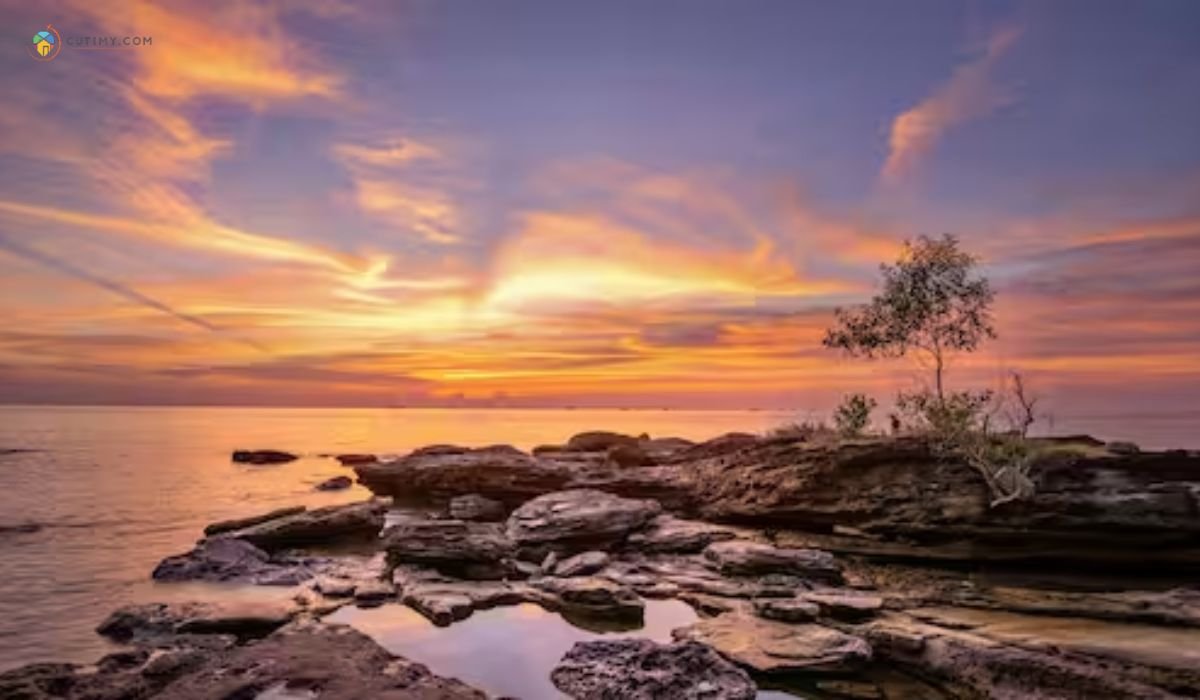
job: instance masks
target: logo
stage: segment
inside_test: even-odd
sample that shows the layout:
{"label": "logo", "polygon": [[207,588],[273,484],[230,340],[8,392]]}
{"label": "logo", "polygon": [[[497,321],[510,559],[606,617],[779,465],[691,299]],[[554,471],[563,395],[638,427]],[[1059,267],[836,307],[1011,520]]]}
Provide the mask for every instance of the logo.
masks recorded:
{"label": "logo", "polygon": [[35,59],[43,61],[49,61],[54,59],[60,53],[62,46],[62,39],[58,32],[50,25],[47,25],[46,29],[38,32],[32,36],[32,41],[31,54]]}

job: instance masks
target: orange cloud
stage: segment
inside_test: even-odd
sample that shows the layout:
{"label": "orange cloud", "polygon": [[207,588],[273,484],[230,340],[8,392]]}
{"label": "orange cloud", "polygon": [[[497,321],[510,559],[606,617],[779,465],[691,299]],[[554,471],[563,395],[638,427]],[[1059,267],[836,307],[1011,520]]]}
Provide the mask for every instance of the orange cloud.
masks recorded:
{"label": "orange cloud", "polygon": [[950,79],[913,107],[897,116],[891,124],[888,141],[889,153],[881,171],[881,178],[885,183],[894,184],[910,174],[931,150],[946,131],[965,122],[985,116],[1009,102],[1011,97],[992,83],[991,72],[995,64],[1010,48],[1020,36],[1020,31],[1014,28],[1005,28],[994,33],[988,41],[981,56],[956,68]]}

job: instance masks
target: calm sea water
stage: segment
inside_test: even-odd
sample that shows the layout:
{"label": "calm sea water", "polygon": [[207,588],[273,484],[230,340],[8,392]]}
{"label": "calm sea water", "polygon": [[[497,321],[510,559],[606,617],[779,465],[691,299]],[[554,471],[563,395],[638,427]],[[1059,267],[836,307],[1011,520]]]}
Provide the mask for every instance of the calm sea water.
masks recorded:
{"label": "calm sea water", "polygon": [[[330,476],[352,472],[320,454],[357,451],[398,454],[433,442],[472,445],[507,443],[527,449],[541,443],[562,441],[578,431],[600,428],[702,439],[732,430],[758,431],[787,420],[787,414],[766,412],[570,410],[457,410],[28,407],[0,406],[0,450],[19,448],[34,451],[0,456],[0,527],[29,523],[41,525],[37,532],[0,532],[0,669],[37,661],[60,660],[90,662],[109,649],[92,629],[114,608],[127,602],[204,597],[217,594],[213,586],[152,583],[148,576],[160,558],[189,549],[206,524],[216,520],[254,514],[293,503],[314,506],[360,500],[371,494],[357,485],[345,492],[319,493],[312,486]],[[230,451],[240,448],[279,448],[306,455],[296,462],[274,466],[249,466],[230,463]],[[221,589],[218,594],[268,597],[284,592],[267,588]]]}
{"label": "calm sea water", "polygon": [[[92,629],[112,609],[127,602],[229,595],[267,597],[286,594],[280,590],[246,587],[231,589],[200,585],[154,584],[148,575],[162,557],[189,549],[207,523],[295,504],[317,506],[362,499],[370,494],[359,487],[336,493],[317,493],[312,486],[327,477],[351,472],[319,454],[358,451],[398,454],[429,443],[476,445],[507,443],[523,448],[564,440],[575,432],[595,428],[702,439],[733,430],[760,431],[796,418],[791,412],[717,411],[147,408],[42,407],[0,406],[0,450],[18,448],[32,451],[0,456],[0,527],[29,523],[41,525],[37,532],[0,531],[0,670],[33,661],[62,660],[90,662],[108,649]],[[1138,440],[1149,446],[1197,446],[1196,416],[1062,421],[1055,428]],[[237,448],[279,448],[306,455],[299,461],[284,465],[259,467],[231,464],[228,454]]]}

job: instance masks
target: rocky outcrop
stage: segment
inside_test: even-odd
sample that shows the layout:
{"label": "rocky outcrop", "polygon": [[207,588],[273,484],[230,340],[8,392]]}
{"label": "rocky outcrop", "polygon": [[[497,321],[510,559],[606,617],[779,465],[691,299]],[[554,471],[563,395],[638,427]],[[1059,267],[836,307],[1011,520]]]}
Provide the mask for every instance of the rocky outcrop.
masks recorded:
{"label": "rocky outcrop", "polygon": [[508,514],[508,510],[503,503],[478,494],[468,494],[461,496],[457,496],[451,499],[448,505],[447,510],[449,517],[453,519],[471,521],[485,521],[492,522],[504,520]]}
{"label": "rocky outcrop", "polygon": [[620,698],[624,700],[657,700],[664,698],[679,700],[752,700],[758,692],[755,684],[745,672],[722,658],[709,647],[693,642],[662,644],[643,639],[625,639],[577,642],[552,671],[551,680],[559,690],[578,700],[599,700],[603,698]]}
{"label": "rocky outcrop", "polygon": [[514,507],[531,498],[564,488],[571,478],[571,471],[563,465],[538,459],[509,446],[497,446],[475,449],[446,446],[437,446],[416,451],[398,460],[354,466],[360,481],[376,494],[391,496],[401,500],[447,501],[455,496],[470,494],[480,494]]}
{"label": "rocky outcrop", "polygon": [[964,462],[934,457],[923,442],[915,439],[875,439],[833,443],[763,440],[722,455],[693,461],[695,499],[708,518],[826,533],[846,526],[868,537],[844,538],[836,543],[841,549],[885,557],[983,560],[1016,564],[1088,565],[1121,568],[1130,564],[1176,569],[1200,567],[1200,456],[1182,451],[1117,455],[1091,445],[1045,444],[1033,472],[1037,492],[1031,499],[991,509],[983,480]]}
{"label": "rocky outcrop", "polygon": [[637,447],[640,441],[637,437],[606,431],[590,431],[573,435],[563,448],[568,451],[585,452],[604,452],[616,447]]}
{"label": "rocky outcrop", "polygon": [[817,624],[787,624],[731,611],[674,631],[676,639],[698,641],[714,648],[723,656],[740,665],[761,673],[840,673],[862,668],[872,657],[871,647],[859,637]]}
{"label": "rocky outcrop", "polygon": [[236,463],[242,463],[258,465],[286,463],[298,459],[297,455],[287,452],[277,450],[262,449],[258,450],[237,450],[232,453],[231,460]]}
{"label": "rocky outcrop", "polygon": [[1196,650],[1200,648],[1200,631],[1153,627],[1068,618],[1057,618],[949,608],[916,609],[908,614],[891,613],[864,629],[881,660],[912,669],[926,677],[939,679],[953,693],[967,697],[986,697],[1001,700],[1073,700],[1079,698],[1111,698],[1119,700],[1163,700],[1167,698],[1194,697],[1200,689],[1200,669]]}
{"label": "rocky outcrop", "polygon": [[576,552],[594,548],[603,548],[622,541],[633,531],[642,527],[661,512],[661,506],[656,501],[627,499],[599,491],[583,489],[551,493],[531,500],[516,509],[508,518],[506,530],[509,538],[519,547],[542,548],[560,552]]}
{"label": "rocky outcrop", "polygon": [[546,607],[580,617],[609,620],[632,620],[640,623],[644,612],[644,603],[632,590],[608,580],[594,577],[576,577],[572,578],[545,578],[532,580],[531,584],[539,590],[550,593],[553,597],[539,601]]}
{"label": "rocky outcrop", "polygon": [[229,532],[226,536],[243,540],[268,551],[318,544],[327,544],[352,540],[369,540],[375,538],[383,527],[387,505],[380,501],[370,501],[308,510],[294,515],[271,519],[255,525]]}

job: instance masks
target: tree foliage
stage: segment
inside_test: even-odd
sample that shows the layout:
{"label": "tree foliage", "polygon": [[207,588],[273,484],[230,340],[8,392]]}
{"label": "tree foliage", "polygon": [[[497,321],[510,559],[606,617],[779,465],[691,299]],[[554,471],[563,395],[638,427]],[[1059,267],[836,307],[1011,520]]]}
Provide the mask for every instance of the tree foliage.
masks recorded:
{"label": "tree foliage", "polygon": [[870,424],[870,414],[877,405],[875,400],[861,393],[857,393],[846,396],[836,410],[834,416],[835,425],[839,433],[844,437],[859,437]]}
{"label": "tree foliage", "polygon": [[990,314],[994,293],[986,279],[976,274],[977,259],[959,248],[957,237],[948,234],[938,238],[921,236],[914,242],[906,242],[904,252],[894,265],[882,264],[883,288],[868,304],[850,309],[837,309],[835,326],[828,330],[824,340],[826,347],[839,349],[851,355],[871,358],[904,356],[912,350],[920,351],[934,363],[936,397],[944,400],[943,373],[948,355],[953,352],[975,350],[983,339],[996,337]]}

